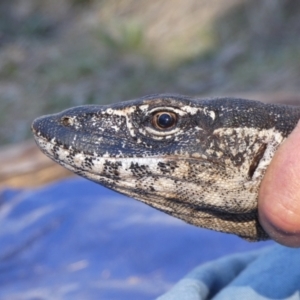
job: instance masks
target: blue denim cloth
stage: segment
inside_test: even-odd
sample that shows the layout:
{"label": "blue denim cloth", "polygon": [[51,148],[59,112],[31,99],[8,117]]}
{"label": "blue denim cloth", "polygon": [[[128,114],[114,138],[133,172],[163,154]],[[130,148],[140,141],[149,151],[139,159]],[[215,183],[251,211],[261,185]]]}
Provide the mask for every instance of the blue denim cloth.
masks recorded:
{"label": "blue denim cloth", "polygon": [[231,255],[211,262],[206,263],[198,267],[177,283],[170,291],[158,298],[160,300],[202,300],[206,299],[221,300],[251,300],[255,299],[264,300],[268,299],[293,300],[300,299],[300,249],[293,249],[277,245],[266,249],[240,254]]}
{"label": "blue denim cloth", "polygon": [[[297,250],[277,247],[265,254],[258,252],[238,255],[220,259],[234,253],[247,253],[275,245],[271,242],[250,243],[232,235],[228,235],[195,227],[169,216],[142,203],[115,193],[96,184],[82,179],[69,179],[36,189],[24,190],[7,190],[0,192],[0,300],[9,300],[57,299],[64,300],[121,300],[128,299],[151,300],[165,293],[196,265],[203,265],[187,276],[172,292],[161,298],[170,299],[207,299],[213,297],[217,299],[234,299],[233,293],[237,299],[255,299],[255,294],[283,299],[294,294],[296,285],[292,280],[299,280],[299,259]],[[266,282],[273,287],[266,286]],[[279,273],[279,277],[274,276]]]}

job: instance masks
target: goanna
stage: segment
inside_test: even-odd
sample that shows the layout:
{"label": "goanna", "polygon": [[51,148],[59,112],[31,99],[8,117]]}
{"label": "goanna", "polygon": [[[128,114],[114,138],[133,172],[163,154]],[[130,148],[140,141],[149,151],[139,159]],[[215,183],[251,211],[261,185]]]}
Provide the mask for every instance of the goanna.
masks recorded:
{"label": "goanna", "polygon": [[47,156],[73,172],[114,190],[137,199],[149,205],[194,225],[228,233],[232,233],[249,240],[261,240],[269,238],[258,222],[257,206],[258,190],[266,169],[278,147],[295,127],[300,117],[300,108],[282,105],[266,104],[255,101],[228,98],[206,99],[197,99],[176,95],[163,94],[144,97],[136,100],[105,106],[88,105],[71,108],[60,113],[41,117],[33,122],[32,128],[37,144]]}

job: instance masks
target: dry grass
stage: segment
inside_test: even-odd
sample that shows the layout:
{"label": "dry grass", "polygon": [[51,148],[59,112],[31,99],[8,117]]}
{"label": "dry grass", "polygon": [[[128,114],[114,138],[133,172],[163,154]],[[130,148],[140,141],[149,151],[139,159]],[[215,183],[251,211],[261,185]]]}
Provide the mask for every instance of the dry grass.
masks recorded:
{"label": "dry grass", "polygon": [[76,0],[39,0],[17,1],[1,0],[0,9],[0,145],[20,141],[30,137],[30,123],[35,116],[60,110],[69,106],[87,103],[109,103],[138,97],[145,94],[161,92],[174,92],[193,95],[216,94],[228,95],[249,92],[271,92],[277,91],[300,92],[300,61],[299,57],[300,37],[300,2],[291,0],[189,0],[185,1],[179,0],[117,0],[108,1]]}

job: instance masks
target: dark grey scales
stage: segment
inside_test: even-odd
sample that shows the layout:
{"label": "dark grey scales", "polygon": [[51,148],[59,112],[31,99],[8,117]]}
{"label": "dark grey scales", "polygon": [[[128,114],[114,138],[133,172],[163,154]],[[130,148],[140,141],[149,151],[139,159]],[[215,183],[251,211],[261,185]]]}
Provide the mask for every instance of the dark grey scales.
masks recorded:
{"label": "dark grey scales", "polygon": [[266,169],[278,147],[294,128],[300,118],[300,108],[291,106],[268,104],[248,100],[227,98],[209,99],[197,99],[176,95],[163,94],[144,97],[136,100],[105,106],[82,106],[69,109],[57,114],[44,116],[33,121],[32,128],[37,144],[45,154],[63,166],[80,175],[121,193],[130,196],[158,209],[194,225],[229,233],[233,233],[252,241],[268,239],[267,235],[258,222],[257,205],[258,190]]}

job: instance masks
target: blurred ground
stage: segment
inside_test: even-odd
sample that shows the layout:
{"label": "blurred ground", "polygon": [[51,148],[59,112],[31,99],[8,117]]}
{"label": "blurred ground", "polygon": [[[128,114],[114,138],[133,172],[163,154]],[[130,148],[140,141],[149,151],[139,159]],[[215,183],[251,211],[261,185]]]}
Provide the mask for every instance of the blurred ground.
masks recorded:
{"label": "blurred ground", "polygon": [[55,112],[70,106],[88,103],[97,103],[101,104],[126,100],[150,93],[169,92],[193,95],[236,95],[254,93],[285,93],[298,94],[300,87],[300,60],[299,56],[300,36],[300,2],[291,0],[188,0],[184,1],[176,0],[112,0],[108,1],[84,0],[1,0],[0,5],[0,146],[22,141],[30,137],[30,124],[35,117],[47,113]]}

